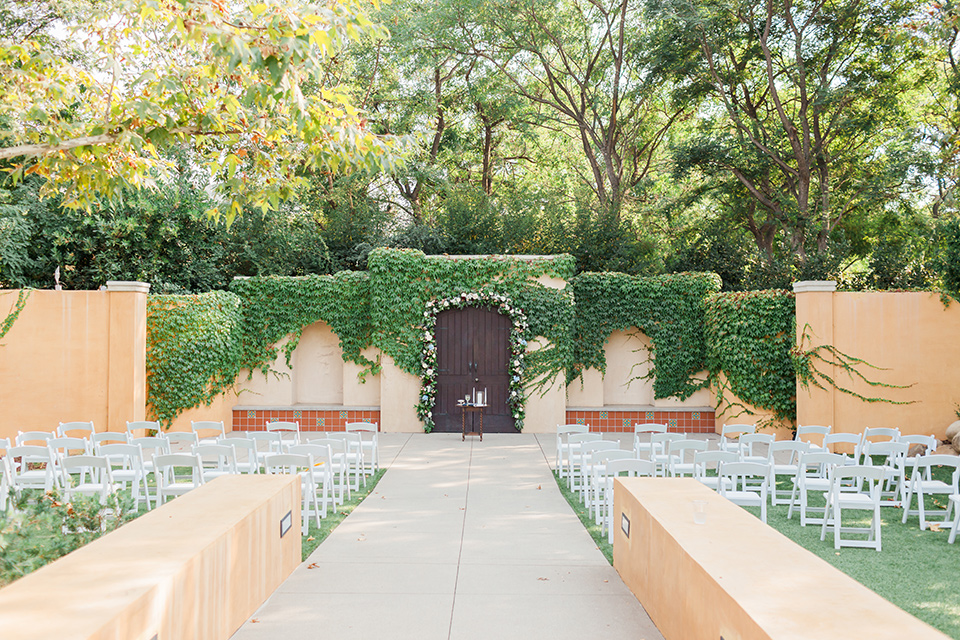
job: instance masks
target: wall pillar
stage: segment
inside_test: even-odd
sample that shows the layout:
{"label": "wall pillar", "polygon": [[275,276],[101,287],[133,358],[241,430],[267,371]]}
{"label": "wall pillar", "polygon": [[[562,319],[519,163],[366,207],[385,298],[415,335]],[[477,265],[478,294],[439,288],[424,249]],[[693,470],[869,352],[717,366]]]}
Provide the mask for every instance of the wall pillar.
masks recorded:
{"label": "wall pillar", "polygon": [[[836,281],[804,281],[794,283],[794,291],[796,295],[796,341],[804,351],[823,345],[835,345],[834,333]],[[837,391],[829,385],[822,389],[812,385],[807,388],[797,381],[797,425],[828,425],[836,427],[835,403]],[[836,380],[836,367],[822,362],[815,362],[814,365],[818,371]]]}
{"label": "wall pillar", "polygon": [[106,430],[125,431],[126,421],[145,420],[146,390],[146,300],[151,284],[134,281],[107,281],[106,288],[109,302],[107,372],[107,425],[102,425]]}

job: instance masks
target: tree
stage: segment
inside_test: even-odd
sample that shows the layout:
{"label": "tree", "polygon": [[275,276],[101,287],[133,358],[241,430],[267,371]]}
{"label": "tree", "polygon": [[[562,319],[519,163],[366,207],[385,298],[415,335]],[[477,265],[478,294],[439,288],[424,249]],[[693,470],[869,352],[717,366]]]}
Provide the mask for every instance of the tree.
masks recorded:
{"label": "tree", "polygon": [[[46,0],[43,4],[69,27],[69,39],[76,43],[76,55],[64,59],[37,30],[18,29],[0,36],[0,112],[7,114],[8,144],[0,150],[0,160],[13,160],[10,170],[15,181],[33,173],[47,178],[43,194],[62,192],[64,206],[88,206],[99,196],[113,197],[126,188],[152,185],[171,168],[166,151],[188,148],[207,171],[209,184],[219,200],[230,203],[228,218],[239,212],[244,202],[275,206],[295,192],[302,169],[336,172],[355,167],[393,168],[403,141],[369,132],[364,117],[341,88],[327,84],[328,63],[348,42],[386,35],[384,29],[371,21],[366,0],[346,0],[316,4],[301,0],[237,0]],[[7,20],[35,11],[34,3],[17,2]]]}
{"label": "tree", "polygon": [[912,72],[920,57],[919,40],[904,26],[915,4],[902,0],[803,0],[725,1],[655,0],[650,4],[664,19],[656,56],[673,71],[684,98],[701,104],[701,125],[697,134],[681,144],[677,162],[716,181],[722,192],[739,200],[737,215],[768,260],[773,258],[773,244],[778,235],[802,260],[812,237],[818,252],[826,252],[832,233],[854,212],[880,208],[902,196],[911,175],[912,136],[902,98],[919,76]]}

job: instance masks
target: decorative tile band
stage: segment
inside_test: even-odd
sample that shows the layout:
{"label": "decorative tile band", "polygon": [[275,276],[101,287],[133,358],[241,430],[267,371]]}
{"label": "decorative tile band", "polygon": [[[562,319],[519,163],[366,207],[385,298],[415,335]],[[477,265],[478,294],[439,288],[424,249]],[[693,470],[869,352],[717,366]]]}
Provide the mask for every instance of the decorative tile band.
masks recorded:
{"label": "decorative tile band", "polygon": [[633,432],[633,424],[647,422],[667,424],[669,432],[696,433],[715,433],[716,429],[714,412],[701,410],[693,411],[674,410],[636,411],[622,411],[599,408],[595,410],[566,410],[566,424],[590,424],[592,431],[605,432]]}
{"label": "decorative tile band", "polygon": [[299,422],[302,431],[343,431],[347,422],[366,421],[380,423],[380,410],[304,410],[288,408],[277,408],[275,409],[241,410],[232,410],[233,430],[242,431],[263,431],[267,421],[284,421]]}

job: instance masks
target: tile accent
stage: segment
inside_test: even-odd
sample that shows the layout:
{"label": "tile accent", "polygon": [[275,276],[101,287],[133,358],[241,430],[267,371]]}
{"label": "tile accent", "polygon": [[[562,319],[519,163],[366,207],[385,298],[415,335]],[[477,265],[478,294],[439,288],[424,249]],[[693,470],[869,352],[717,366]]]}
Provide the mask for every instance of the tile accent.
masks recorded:
{"label": "tile accent", "polygon": [[348,411],[344,410],[341,410],[339,413],[339,417],[342,419],[346,419],[348,415]]}
{"label": "tile accent", "polygon": [[248,410],[247,413],[247,418],[254,419],[256,418],[256,411],[254,410]]}
{"label": "tile accent", "polygon": [[321,417],[317,418],[316,419],[316,426],[321,427],[325,426],[325,418]]}
{"label": "tile accent", "polygon": [[646,411],[641,409],[635,411],[597,408],[589,410],[571,410],[566,412],[566,424],[592,424],[592,431],[621,433],[632,432],[634,423],[648,422],[668,425],[668,430],[672,432],[689,433],[716,433],[714,412],[701,410],[693,411],[679,409]]}
{"label": "tile accent", "polygon": [[294,413],[294,418],[298,420],[302,418],[302,411],[300,410],[295,410]]}

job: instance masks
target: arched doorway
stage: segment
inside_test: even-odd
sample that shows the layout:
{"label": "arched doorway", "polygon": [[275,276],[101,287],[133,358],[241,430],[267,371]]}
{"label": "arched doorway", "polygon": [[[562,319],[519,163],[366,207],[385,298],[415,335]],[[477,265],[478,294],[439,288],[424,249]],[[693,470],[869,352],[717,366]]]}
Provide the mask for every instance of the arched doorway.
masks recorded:
{"label": "arched doorway", "polygon": [[512,433],[516,431],[508,402],[511,319],[487,307],[466,307],[442,311],[437,315],[436,330],[437,358],[437,388],[434,412],[435,432],[459,432],[461,428],[461,411],[457,406],[458,399],[462,400],[475,388],[479,391],[486,390],[488,407],[484,409],[483,424],[485,433]]}

